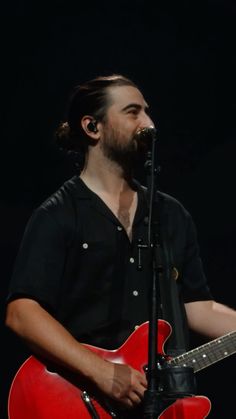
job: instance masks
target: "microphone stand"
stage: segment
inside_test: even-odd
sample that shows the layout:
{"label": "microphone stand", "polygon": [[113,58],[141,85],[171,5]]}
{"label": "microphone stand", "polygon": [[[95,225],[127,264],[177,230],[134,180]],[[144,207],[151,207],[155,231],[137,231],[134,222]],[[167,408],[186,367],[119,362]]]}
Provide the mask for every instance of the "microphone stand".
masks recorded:
{"label": "microphone stand", "polygon": [[195,395],[196,385],[192,367],[182,366],[172,366],[168,363],[166,354],[158,354],[158,304],[161,300],[160,285],[162,281],[170,280],[171,270],[169,252],[169,247],[164,234],[161,238],[160,218],[156,178],[160,168],[156,166],[156,130],[153,128],[147,130],[146,135],[152,138],[152,145],[151,150],[147,154],[147,160],[144,167],[147,171],[147,191],[149,202],[148,241],[147,246],[140,245],[152,251],[152,274],[151,301],[149,324],[148,349],[148,364],[146,372],[148,381],[148,386],[144,396],[144,402],[143,415],[144,419],[157,419],[163,409],[171,404],[178,398]]}
{"label": "microphone stand", "polygon": [[148,235],[148,239],[147,248],[151,250],[152,254],[152,276],[151,299],[151,304],[149,318],[148,356],[148,365],[147,369],[148,387],[144,395],[144,419],[156,419],[160,411],[160,403],[161,405],[160,395],[158,391],[158,359],[157,355],[158,347],[158,306],[157,302],[160,301],[159,296],[159,275],[163,273],[161,247],[159,241],[157,225],[158,222],[157,217],[158,215],[156,210],[154,216],[153,214],[157,197],[156,178],[158,172],[155,161],[156,149],[156,132],[153,131],[152,136],[152,151],[147,153],[147,160],[145,164],[145,168],[147,172],[147,189],[149,204]]}

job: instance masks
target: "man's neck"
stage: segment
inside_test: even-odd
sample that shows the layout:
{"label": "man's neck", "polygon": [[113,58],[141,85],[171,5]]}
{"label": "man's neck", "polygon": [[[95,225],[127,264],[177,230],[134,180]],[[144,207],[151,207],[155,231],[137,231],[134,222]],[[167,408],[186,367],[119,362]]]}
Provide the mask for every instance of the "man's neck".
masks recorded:
{"label": "man's neck", "polygon": [[96,156],[96,158],[89,154],[87,159],[83,170],[80,175],[81,178],[88,187],[92,190],[97,193],[104,193],[116,196],[125,191],[131,190],[130,184],[124,172],[123,168],[118,165],[117,163],[110,160],[103,156]]}
{"label": "man's neck", "polygon": [[102,154],[89,153],[83,170],[80,176],[89,189],[96,193],[110,209],[124,227],[130,240],[132,240],[132,227],[137,205],[137,193],[131,185],[131,182],[127,180],[123,169],[116,163],[110,160]]}

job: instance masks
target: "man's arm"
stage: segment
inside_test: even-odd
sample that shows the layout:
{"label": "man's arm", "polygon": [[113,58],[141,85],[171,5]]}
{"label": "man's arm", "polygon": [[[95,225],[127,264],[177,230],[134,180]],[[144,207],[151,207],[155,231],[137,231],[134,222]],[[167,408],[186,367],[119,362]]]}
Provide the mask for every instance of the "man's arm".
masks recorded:
{"label": "man's arm", "polygon": [[126,365],[114,364],[103,359],[80,343],[54,318],[34,300],[27,298],[19,298],[9,303],[7,307],[6,324],[9,328],[24,340],[35,353],[68,369],[82,375],[96,384],[98,388],[108,396],[114,399],[128,407],[131,407],[141,401],[147,384],[145,375]]}
{"label": "man's arm", "polygon": [[213,300],[206,301],[199,301],[187,303],[185,305],[189,327],[194,331],[201,334],[213,339],[223,335],[231,331],[236,330],[236,311],[228,307]]}

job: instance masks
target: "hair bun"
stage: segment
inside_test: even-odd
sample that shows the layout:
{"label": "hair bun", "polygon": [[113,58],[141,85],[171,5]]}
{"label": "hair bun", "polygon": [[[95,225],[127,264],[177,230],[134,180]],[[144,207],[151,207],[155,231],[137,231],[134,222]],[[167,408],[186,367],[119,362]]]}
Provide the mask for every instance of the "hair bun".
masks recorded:
{"label": "hair bun", "polygon": [[67,151],[70,150],[74,150],[75,148],[75,139],[72,131],[67,121],[60,123],[55,133],[55,136],[57,144],[59,147]]}

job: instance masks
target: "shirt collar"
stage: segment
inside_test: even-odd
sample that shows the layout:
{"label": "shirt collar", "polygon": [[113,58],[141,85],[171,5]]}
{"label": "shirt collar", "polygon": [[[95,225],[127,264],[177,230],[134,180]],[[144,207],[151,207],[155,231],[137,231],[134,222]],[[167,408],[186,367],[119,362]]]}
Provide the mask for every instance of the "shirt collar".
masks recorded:
{"label": "shirt collar", "polygon": [[[99,211],[104,213],[104,215],[109,216],[115,221],[117,222],[116,218],[103,201],[94,192],[89,189],[79,176],[74,176],[71,180],[76,186],[76,196],[81,199],[91,200],[93,205],[94,204]],[[133,179],[133,184],[138,194],[138,203],[137,208],[134,219],[134,224],[136,224],[141,220],[148,215],[148,209],[146,192],[146,188],[139,183],[136,179]]]}

